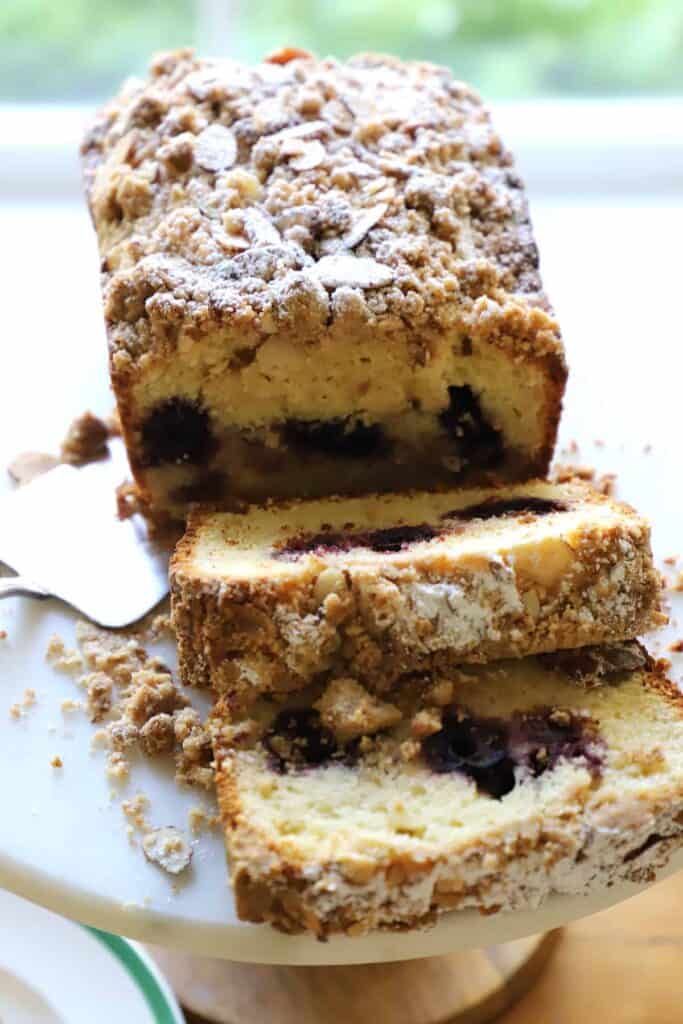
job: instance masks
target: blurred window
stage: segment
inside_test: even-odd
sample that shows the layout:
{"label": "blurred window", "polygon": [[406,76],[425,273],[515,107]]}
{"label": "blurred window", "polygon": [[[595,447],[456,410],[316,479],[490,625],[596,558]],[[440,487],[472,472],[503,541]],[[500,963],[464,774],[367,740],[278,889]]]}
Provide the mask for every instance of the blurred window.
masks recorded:
{"label": "blurred window", "polygon": [[347,55],[355,51],[375,49],[448,64],[458,76],[473,82],[487,98],[505,98],[664,95],[683,94],[683,0],[0,0],[0,102],[91,102],[111,94],[126,75],[143,71],[151,51],[191,44],[205,52],[253,59],[286,42],[304,46],[319,54]]}

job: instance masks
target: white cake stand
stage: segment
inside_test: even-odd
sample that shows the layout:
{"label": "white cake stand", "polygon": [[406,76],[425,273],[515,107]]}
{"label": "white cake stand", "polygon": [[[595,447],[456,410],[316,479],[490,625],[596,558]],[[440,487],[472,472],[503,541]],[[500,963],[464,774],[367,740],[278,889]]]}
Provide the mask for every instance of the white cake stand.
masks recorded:
{"label": "white cake stand", "polygon": [[[104,752],[90,749],[94,730],[83,711],[63,710],[62,702],[83,697],[71,677],[55,672],[44,659],[48,638],[55,632],[71,643],[76,615],[57,601],[40,603],[18,598],[0,602],[0,628],[8,633],[0,643],[0,674],[3,704],[0,714],[0,766],[4,809],[0,821],[0,885],[68,917],[165,948],[156,954],[186,1005],[225,1021],[257,1021],[368,1020],[382,1010],[392,1022],[431,1024],[437,1020],[484,1021],[506,1006],[531,983],[552,950],[560,925],[603,909],[638,892],[642,886],[623,885],[584,898],[555,896],[538,910],[485,916],[469,911],[445,915],[432,930],[317,941],[308,936],[294,937],[237,921],[227,879],[223,846],[218,832],[193,838],[194,858],[186,877],[176,881],[148,862],[127,835],[121,802],[141,791],[151,801],[148,816],[153,824],[188,828],[188,811],[199,802],[213,812],[212,797],[177,788],[169,765],[139,760],[124,787],[110,782],[104,772]],[[653,518],[656,554],[661,558],[678,552],[681,485],[669,471],[672,461],[657,449],[647,455],[639,447],[596,446],[585,440],[580,459],[619,474],[619,492]],[[11,704],[22,703],[26,687],[36,690],[36,702],[17,720],[10,715]],[[655,650],[662,650],[676,634],[675,622],[656,641]],[[683,853],[670,864],[668,874],[683,866]],[[51,766],[55,755],[62,759],[62,769]],[[336,970],[319,971],[320,965],[338,965]],[[274,969],[239,965],[283,965]],[[397,961],[417,960],[399,969]]]}

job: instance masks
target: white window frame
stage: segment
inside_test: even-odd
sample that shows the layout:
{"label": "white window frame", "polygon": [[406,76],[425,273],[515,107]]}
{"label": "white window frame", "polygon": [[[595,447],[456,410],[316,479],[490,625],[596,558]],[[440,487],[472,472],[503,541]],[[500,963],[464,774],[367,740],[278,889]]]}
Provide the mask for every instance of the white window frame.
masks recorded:
{"label": "white window frame", "polygon": [[[495,125],[513,152],[532,195],[614,195],[632,193],[680,197],[683,193],[683,98],[637,98],[609,100],[546,100],[493,103]],[[80,106],[25,105],[0,105],[0,201],[80,200],[79,143],[94,110]]]}

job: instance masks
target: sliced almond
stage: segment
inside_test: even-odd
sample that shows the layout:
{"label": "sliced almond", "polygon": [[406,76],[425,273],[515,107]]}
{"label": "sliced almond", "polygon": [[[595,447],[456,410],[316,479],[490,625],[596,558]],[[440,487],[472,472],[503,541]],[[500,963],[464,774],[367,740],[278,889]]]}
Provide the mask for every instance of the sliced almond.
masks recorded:
{"label": "sliced almond", "polygon": [[341,252],[326,256],[319,260],[315,266],[311,268],[310,273],[314,274],[325,287],[332,288],[343,287],[373,288],[385,286],[393,281],[394,273],[391,268],[370,258],[360,257]]}
{"label": "sliced almond", "polygon": [[279,232],[266,215],[256,208],[246,208],[242,213],[242,221],[244,232],[251,243],[255,245],[280,244],[282,240]]}
{"label": "sliced almond", "polygon": [[380,176],[363,186],[363,191],[366,195],[371,196],[379,192],[390,184],[385,176]]}
{"label": "sliced almond", "polygon": [[143,852],[147,860],[156,864],[164,870],[174,875],[179,874],[189,866],[193,853],[191,845],[183,832],[174,826],[168,826],[152,829],[146,833],[142,841]]}
{"label": "sliced almond", "polygon": [[341,166],[340,170],[350,174],[359,179],[367,179],[379,177],[380,172],[369,164],[359,160],[353,160]]}
{"label": "sliced almond", "polygon": [[202,101],[206,100],[218,89],[223,88],[227,90],[232,90],[239,87],[244,87],[246,83],[244,72],[237,63],[226,61],[221,61],[212,66],[189,74],[185,80],[185,87],[195,99]]}
{"label": "sliced almond", "polygon": [[272,135],[270,139],[275,141],[298,138],[301,139],[318,137],[329,134],[331,130],[329,125],[326,121],[320,120],[308,121],[279,130]]}
{"label": "sliced almond", "polygon": [[218,172],[233,166],[237,157],[237,144],[233,133],[223,125],[213,124],[202,131],[196,139],[195,144],[195,162],[203,169],[210,172]]}
{"label": "sliced almond", "polygon": [[352,225],[350,229],[340,240],[342,248],[351,249],[360,243],[374,226],[382,219],[388,208],[388,203],[380,203],[361,212]]}
{"label": "sliced almond", "polygon": [[7,469],[12,480],[19,485],[25,484],[37,477],[59,465],[59,459],[49,453],[35,452],[24,452],[14,458]]}
{"label": "sliced almond", "polygon": [[290,167],[297,171],[304,171],[314,168],[324,161],[326,154],[326,150],[320,141],[316,140],[312,140],[302,144],[302,149],[299,155],[289,161]]}

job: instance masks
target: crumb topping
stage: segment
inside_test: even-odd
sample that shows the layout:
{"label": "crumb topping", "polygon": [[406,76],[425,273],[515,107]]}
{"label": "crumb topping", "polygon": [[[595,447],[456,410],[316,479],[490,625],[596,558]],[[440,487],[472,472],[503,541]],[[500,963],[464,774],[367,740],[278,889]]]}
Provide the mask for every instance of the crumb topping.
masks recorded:
{"label": "crumb topping", "polygon": [[61,461],[78,466],[107,457],[108,451],[107,443],[110,435],[108,425],[93,413],[87,411],[74,419],[70,425],[61,446]]}
{"label": "crumb topping", "polygon": [[366,54],[344,63],[292,51],[285,60],[248,67],[228,60],[200,60],[187,49],[156,57],[147,80],[132,82],[99,116],[82,145],[86,186],[103,256],[106,312],[112,348],[135,358],[156,345],[174,344],[183,325],[192,326],[193,338],[229,323],[264,337],[294,322],[303,343],[337,322],[347,327],[370,319],[379,331],[390,332],[398,327],[455,329],[482,340],[540,353],[560,351],[559,332],[540,287],[538,260],[522,185],[479,97],[443,67]]}
{"label": "crumb topping", "polygon": [[330,682],[321,698],[314,706],[319,711],[322,724],[333,733],[338,743],[343,744],[364,735],[370,735],[395,725],[401,720],[401,713],[399,708],[372,695],[360,684],[352,678],[337,678]]}

